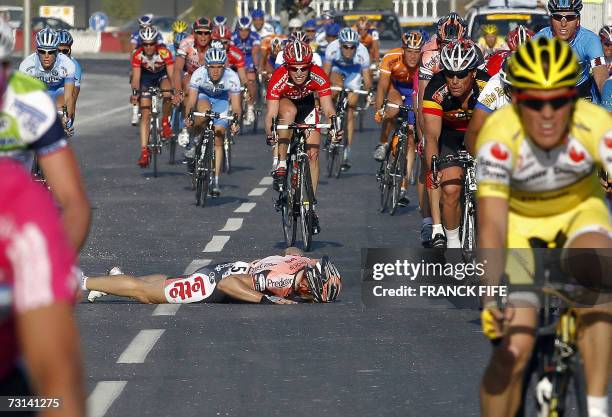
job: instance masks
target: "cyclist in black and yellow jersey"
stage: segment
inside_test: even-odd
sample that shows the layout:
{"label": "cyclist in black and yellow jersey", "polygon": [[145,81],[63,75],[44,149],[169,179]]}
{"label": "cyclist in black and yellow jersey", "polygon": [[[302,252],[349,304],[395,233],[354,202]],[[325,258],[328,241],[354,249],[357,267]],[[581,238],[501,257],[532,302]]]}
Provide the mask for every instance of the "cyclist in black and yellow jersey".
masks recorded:
{"label": "cyclist in black and yellow jersey", "polygon": [[[565,236],[563,248],[612,248],[612,229],[609,212],[596,173],[597,167],[612,171],[612,118],[604,109],[578,98],[576,84],[579,78],[580,66],[569,45],[557,39],[538,38],[520,46],[508,62],[508,77],[513,87],[511,95],[512,103],[493,113],[486,121],[477,138],[478,216],[478,244],[481,249],[530,248],[530,238],[552,243],[561,235]],[[502,338],[493,353],[481,384],[481,403],[483,416],[514,416],[519,406],[523,372],[534,347],[539,302],[534,293],[526,292],[513,303],[512,297],[502,313],[494,301],[485,300],[483,315],[483,329],[488,336]],[[587,386],[587,403],[590,417],[608,417],[607,389],[612,353],[612,309],[600,305],[592,308],[578,309],[580,328],[578,346],[582,355]],[[524,269],[517,275],[509,255],[505,267],[510,284],[527,284],[532,273]],[[599,283],[609,288],[610,274],[602,276]],[[494,273],[487,280],[497,281]],[[524,259],[534,258],[528,251]],[[562,262],[568,262],[565,250]],[[580,274],[593,272],[585,268]]]}
{"label": "cyclist in black and yellow jersey", "polygon": [[[433,221],[432,246],[438,248],[445,248],[448,244],[448,248],[459,248],[461,244],[459,239],[461,180],[463,169],[459,166],[443,166],[439,173],[439,178],[431,178],[431,165],[432,156],[437,155],[443,157],[454,154],[464,148],[464,136],[478,97],[489,79],[488,74],[476,68],[481,64],[481,57],[473,41],[466,39],[452,42],[443,47],[440,54],[442,67],[442,71],[434,75],[428,84],[423,95],[422,110],[424,122],[423,129],[425,140],[425,163],[429,171],[426,177],[426,182],[429,189],[430,206]],[[443,204],[440,210],[440,200]],[[441,191],[437,188],[439,183]]]}

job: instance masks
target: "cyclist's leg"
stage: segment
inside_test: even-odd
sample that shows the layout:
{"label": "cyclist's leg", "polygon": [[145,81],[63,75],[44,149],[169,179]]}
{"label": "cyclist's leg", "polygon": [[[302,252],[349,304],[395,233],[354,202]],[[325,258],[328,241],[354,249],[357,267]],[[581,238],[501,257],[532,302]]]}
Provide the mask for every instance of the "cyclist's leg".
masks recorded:
{"label": "cyclist's leg", "polygon": [[[342,87],[344,84],[344,78],[340,69],[334,66],[330,74],[330,82],[331,86],[338,87]],[[336,91],[332,91],[332,99],[335,101],[339,93]]]}
{"label": "cyclist's leg", "polygon": [[[206,94],[198,93],[198,98],[196,106],[197,112],[203,113],[212,108],[211,99]],[[194,117],[193,132],[193,137],[196,137],[203,132],[202,131],[205,121],[203,117]]]}
{"label": "cyclist's leg", "polygon": [[[163,117],[168,121],[172,110],[171,93],[163,93],[163,107],[162,105]],[[172,88],[170,81],[165,75],[160,82],[160,88],[164,90]]]}
{"label": "cyclist's leg", "polygon": [[442,194],[441,198],[442,206],[442,223],[447,239],[447,248],[460,248],[459,232],[460,216],[460,198],[462,190],[462,183],[461,179],[463,175],[463,168],[453,166],[446,168],[441,171],[441,184]]}
{"label": "cyclist's leg", "polygon": [[307,138],[307,152],[309,160],[310,171],[312,184],[313,188],[313,193],[316,197],[319,175],[319,164],[320,142],[320,132],[316,131],[311,131]]}
{"label": "cyclist's leg", "polygon": [[218,179],[221,175],[224,157],[223,146],[227,125],[227,123],[224,125],[219,125],[218,122],[228,122],[225,120],[221,120],[219,121],[215,121],[215,177],[215,181],[218,185]]}
{"label": "cyclist's leg", "polygon": [[[348,97],[347,106],[347,130],[348,146],[350,150],[353,140],[355,120],[354,119],[354,113],[359,97],[358,95],[353,93],[349,93]],[[347,74],[344,79],[344,86],[353,90],[360,89],[362,85],[362,76],[360,72],[356,73]]]}
{"label": "cyclist's leg", "polygon": [[148,303],[159,304],[167,302],[164,292],[164,283],[168,276],[159,274],[137,277],[131,275],[123,274],[101,277],[91,277],[87,279],[86,284],[87,289],[93,291],[101,291],[111,295],[133,298],[143,303]]}
{"label": "cyclist's leg", "polygon": [[[298,113],[298,109],[296,105],[292,100],[285,98],[281,98],[279,102],[279,110],[278,114],[279,120],[279,124],[289,124],[294,122]],[[289,142],[292,132],[291,130],[278,130],[278,152],[279,164],[281,161],[286,163],[287,151]]]}
{"label": "cyclist's leg", "polygon": [[140,130],[140,142],[141,148],[146,148],[149,138],[150,131],[151,111],[151,107],[152,103],[151,100],[150,95],[143,94],[141,93],[140,105],[141,109]]}

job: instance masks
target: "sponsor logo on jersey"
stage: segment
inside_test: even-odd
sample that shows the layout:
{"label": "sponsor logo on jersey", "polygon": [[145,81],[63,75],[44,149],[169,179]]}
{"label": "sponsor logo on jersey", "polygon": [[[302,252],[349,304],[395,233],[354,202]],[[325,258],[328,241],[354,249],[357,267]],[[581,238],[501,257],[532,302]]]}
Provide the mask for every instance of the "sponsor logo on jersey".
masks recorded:
{"label": "sponsor logo on jersey", "polygon": [[47,116],[35,108],[15,98],[11,106],[12,110],[16,113],[17,119],[23,118],[24,122],[22,126],[31,133],[34,134],[37,132],[40,125],[47,120]]}
{"label": "sponsor logo on jersey", "polygon": [[167,49],[163,48],[162,48],[160,49],[159,50],[159,54],[161,58],[165,59],[169,57],[169,51]]}
{"label": "sponsor logo on jersey", "polygon": [[310,74],[310,79],[320,86],[323,86],[325,83],[325,79],[319,75],[311,71]]}
{"label": "sponsor logo on jersey", "polygon": [[279,280],[280,279],[268,278],[267,281],[267,287],[265,288],[283,288],[290,287],[293,281],[293,280],[292,276],[288,278],[283,278]]}
{"label": "sponsor logo on jersey", "polygon": [[568,154],[571,160],[577,163],[582,162],[585,158],[585,154],[584,152],[577,149],[573,146],[571,146],[569,151]]}
{"label": "sponsor logo on jersey", "polygon": [[509,156],[509,152],[501,148],[503,147],[499,143],[498,142],[491,147],[491,155],[497,159],[502,161],[506,160]]}

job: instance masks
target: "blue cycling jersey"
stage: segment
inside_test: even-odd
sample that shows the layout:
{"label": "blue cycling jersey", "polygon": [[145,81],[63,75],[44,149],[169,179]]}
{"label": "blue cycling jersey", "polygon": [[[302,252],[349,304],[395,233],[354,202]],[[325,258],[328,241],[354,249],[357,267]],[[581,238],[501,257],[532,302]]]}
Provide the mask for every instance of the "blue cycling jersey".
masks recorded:
{"label": "blue cycling jersey", "polygon": [[75,87],[79,87],[81,86],[82,74],[82,68],[79,62],[73,57],[71,57],[71,59],[75,66],[75,77],[74,75],[75,83]]}
{"label": "blue cycling jersey", "polygon": [[606,108],[608,111],[612,111],[612,78],[609,78],[605,83],[603,88],[602,97],[602,106]]}
{"label": "blue cycling jersey", "polygon": [[233,35],[231,40],[233,44],[241,50],[244,54],[246,59],[252,56],[252,51],[253,47],[261,45],[261,39],[259,35],[255,32],[251,31],[249,35],[246,39],[241,39],[239,35],[238,31],[235,31]]}
{"label": "blue cycling jersey", "polygon": [[[590,76],[590,70],[592,66],[592,62],[599,62],[594,60],[603,60],[603,64],[605,64],[604,52],[599,38],[595,33],[583,27],[579,27],[575,36],[569,43],[572,48],[577,55],[583,70],[577,85],[580,85],[588,80]],[[533,38],[544,37],[551,39],[554,37],[551,27],[546,27],[539,31]]]}

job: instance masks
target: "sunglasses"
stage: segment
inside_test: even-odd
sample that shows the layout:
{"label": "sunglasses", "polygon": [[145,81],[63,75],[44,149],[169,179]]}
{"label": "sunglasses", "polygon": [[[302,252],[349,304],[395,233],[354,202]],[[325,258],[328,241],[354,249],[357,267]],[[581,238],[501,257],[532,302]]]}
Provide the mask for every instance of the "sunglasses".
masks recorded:
{"label": "sunglasses", "polygon": [[198,30],[193,32],[196,34],[199,35],[211,35],[211,31],[207,30]]}
{"label": "sunglasses", "polygon": [[56,55],[58,51],[56,50],[55,50],[37,49],[38,54],[43,55]]}
{"label": "sunglasses", "polygon": [[70,54],[71,51],[70,48],[66,48],[64,49],[58,49],[60,53],[67,55]]}
{"label": "sunglasses", "polygon": [[459,79],[463,79],[467,77],[470,73],[470,70],[466,69],[461,71],[455,72],[456,71],[443,70],[444,76],[449,79],[456,77]]}
{"label": "sunglasses", "polygon": [[342,45],[342,47],[343,49],[352,50],[356,48],[356,46],[354,45]]}
{"label": "sunglasses", "polygon": [[154,46],[157,44],[155,43],[142,43],[143,47],[147,47]]}
{"label": "sunglasses", "polygon": [[564,18],[567,22],[572,22],[576,20],[581,16],[577,14],[564,15],[562,14],[552,14],[551,16],[553,20],[561,22]]}
{"label": "sunglasses", "polygon": [[287,66],[288,71],[292,72],[301,73],[309,71],[311,67],[310,65],[306,65],[302,66]]}
{"label": "sunglasses", "polygon": [[562,94],[544,99],[521,93],[515,93],[514,95],[518,101],[518,103],[532,110],[540,111],[546,104],[550,104],[553,109],[557,110],[570,103],[576,99],[577,95],[576,91],[573,90]]}

